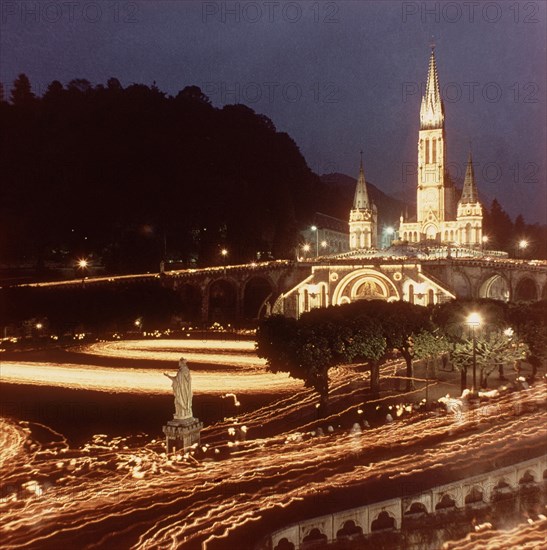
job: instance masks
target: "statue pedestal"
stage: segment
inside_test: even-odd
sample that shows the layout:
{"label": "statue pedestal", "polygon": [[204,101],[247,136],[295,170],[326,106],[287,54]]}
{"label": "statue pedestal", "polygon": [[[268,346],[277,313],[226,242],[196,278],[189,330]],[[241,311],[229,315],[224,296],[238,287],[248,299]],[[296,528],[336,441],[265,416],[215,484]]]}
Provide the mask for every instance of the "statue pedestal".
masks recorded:
{"label": "statue pedestal", "polygon": [[193,417],[183,419],[174,419],[169,421],[163,427],[163,432],[166,437],[166,447],[167,453],[177,450],[184,451],[196,443],[200,443],[200,433],[204,423]]}

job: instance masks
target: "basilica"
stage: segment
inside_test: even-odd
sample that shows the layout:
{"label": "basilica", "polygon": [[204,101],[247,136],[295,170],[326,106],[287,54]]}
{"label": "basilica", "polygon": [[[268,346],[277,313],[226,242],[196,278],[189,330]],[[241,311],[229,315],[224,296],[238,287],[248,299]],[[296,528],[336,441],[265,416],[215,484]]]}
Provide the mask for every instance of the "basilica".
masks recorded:
{"label": "basilica", "polygon": [[[406,219],[401,216],[398,234],[399,241],[413,244],[422,243],[430,245],[452,245],[460,247],[478,248],[482,243],[482,210],[475,182],[471,153],[468,159],[463,189],[458,201],[456,190],[448,173],[446,155],[446,140],[444,124],[444,107],[439,88],[439,82],[434,51],[433,49],[430,57],[426,89],[421,103],[418,145],[417,207],[415,219]],[[353,251],[377,248],[378,229],[377,222],[377,208],[369,198],[364,173],[362,156],[353,205],[349,220],[349,248]]]}

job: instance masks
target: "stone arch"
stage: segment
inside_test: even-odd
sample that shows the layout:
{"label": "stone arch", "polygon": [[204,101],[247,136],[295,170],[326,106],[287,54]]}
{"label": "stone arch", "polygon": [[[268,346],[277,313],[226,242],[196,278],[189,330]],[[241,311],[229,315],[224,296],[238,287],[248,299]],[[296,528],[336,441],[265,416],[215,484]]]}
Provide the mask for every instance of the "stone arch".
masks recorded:
{"label": "stone arch", "polygon": [[372,521],[371,526],[371,532],[384,530],[391,529],[396,529],[396,520],[394,516],[386,511],[381,511],[376,518]]}
{"label": "stone arch", "polygon": [[203,301],[202,291],[198,286],[190,283],[184,283],[179,286],[177,290],[181,299],[182,307],[182,316],[184,321],[196,321],[200,320],[201,316]]}
{"label": "stone arch", "polygon": [[523,474],[518,481],[520,487],[536,483],[536,477],[533,471],[529,470],[526,470]]}
{"label": "stone arch", "polygon": [[355,521],[351,520],[346,520],[340,530],[337,531],[336,536],[337,539],[348,539],[353,540],[359,538],[363,536],[363,530],[360,526],[356,525]]}
{"label": "stone arch", "polygon": [[482,487],[474,485],[470,490],[465,497],[464,501],[465,505],[471,505],[480,503],[484,501],[484,493]]}
{"label": "stone arch", "polygon": [[424,227],[423,232],[425,234],[425,238],[429,240],[434,240],[437,238],[438,228],[435,224],[431,223],[429,223]]}
{"label": "stone arch", "polygon": [[449,493],[444,493],[435,507],[436,512],[437,511],[450,510],[456,507],[456,500]]}
{"label": "stone arch", "polygon": [[347,298],[351,301],[363,299],[382,299],[387,300],[391,297],[395,297],[396,300],[400,299],[399,293],[393,282],[381,272],[371,269],[366,268],[357,270],[345,276],[339,283],[334,291],[331,304],[336,305],[344,303],[343,298]]}
{"label": "stone arch", "polygon": [[535,281],[531,278],[525,276],[518,280],[515,286],[513,301],[536,301],[538,298],[538,293]]}
{"label": "stone arch", "polygon": [[309,547],[321,544],[326,544],[328,539],[326,535],[317,528],[314,528],[303,538],[301,548],[309,548]]}
{"label": "stone arch", "polygon": [[498,273],[494,273],[489,275],[481,284],[479,290],[479,298],[489,298],[507,301],[510,297],[510,286],[508,280],[502,275]]}
{"label": "stone arch", "polygon": [[233,280],[225,278],[221,278],[215,280],[210,283],[208,291],[209,303],[209,322],[224,322],[234,320],[237,314],[237,285]]}
{"label": "stone arch", "polygon": [[243,316],[247,319],[258,319],[265,316],[271,309],[271,298],[273,294],[274,286],[269,277],[256,275],[258,276],[252,276],[245,281],[243,292]]}
{"label": "stone arch", "polygon": [[274,550],[295,550],[295,546],[294,543],[290,542],[285,536],[284,538],[280,539],[277,545],[275,546]]}
{"label": "stone arch", "polygon": [[413,501],[404,514],[405,517],[411,516],[412,517],[416,517],[426,515],[429,513],[425,504],[421,502]]}
{"label": "stone arch", "polygon": [[502,500],[507,498],[512,494],[513,488],[509,482],[502,477],[496,484],[493,488],[492,493],[492,500],[495,501]]}
{"label": "stone arch", "polygon": [[472,297],[472,287],[469,279],[467,275],[460,271],[455,271],[453,277],[453,287],[457,298],[468,298]]}

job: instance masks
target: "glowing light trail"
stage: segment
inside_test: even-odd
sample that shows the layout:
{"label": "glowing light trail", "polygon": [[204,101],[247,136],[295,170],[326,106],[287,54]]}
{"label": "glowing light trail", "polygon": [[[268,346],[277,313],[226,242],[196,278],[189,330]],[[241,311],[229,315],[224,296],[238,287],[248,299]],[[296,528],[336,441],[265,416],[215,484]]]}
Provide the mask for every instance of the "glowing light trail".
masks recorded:
{"label": "glowing light trail", "polygon": [[[140,548],[242,548],[240,542],[250,527],[263,524],[266,531],[292,522],[304,505],[322,515],[323,505],[344,494],[349,508],[364,497],[381,500],[400,490],[401,482],[413,482],[416,487],[425,488],[435,472],[456,477],[512,462],[516,452],[523,456],[539,456],[544,450],[547,404],[545,384],[539,384],[527,391],[508,393],[458,415],[409,413],[391,424],[354,433],[335,428],[334,434],[318,437],[308,432],[284,434],[282,426],[303,408],[299,398],[288,397],[281,402],[237,419],[240,425],[251,426],[249,441],[235,442],[228,432],[235,420],[218,423],[204,430],[205,451],[199,456],[165,456],[160,443],[98,437],[81,449],[70,449],[63,440],[46,445],[33,441],[32,446],[19,444],[28,438],[27,427],[11,423],[8,447],[0,450],[13,466],[1,472],[3,486],[13,489],[0,503],[3,520],[0,533],[5,548],[33,547]],[[337,395],[349,394],[355,375],[340,368],[333,378],[333,392]],[[262,438],[259,424],[271,418],[279,423],[279,434]],[[303,392],[304,402],[312,394]],[[245,539],[250,547],[255,540]],[[215,458],[217,450],[223,458]]]}
{"label": "glowing light trail", "polygon": [[129,340],[125,341],[101,342],[79,348],[80,352],[87,354],[120,358],[148,360],[157,360],[177,362],[182,354],[190,363],[201,363],[214,364],[237,367],[254,367],[264,373],[265,361],[255,355],[254,342],[250,341],[195,340],[194,340]]}
{"label": "glowing light trail", "polygon": [[[76,364],[41,363],[26,363],[3,361],[1,367],[1,382],[54,386],[69,388],[114,392],[170,394],[172,390],[169,382],[158,370],[96,367]],[[227,393],[237,388],[238,393],[247,392],[259,393],[264,391],[271,392],[299,387],[303,384],[286,376],[261,372],[252,372],[192,371],[192,383],[194,393]]]}

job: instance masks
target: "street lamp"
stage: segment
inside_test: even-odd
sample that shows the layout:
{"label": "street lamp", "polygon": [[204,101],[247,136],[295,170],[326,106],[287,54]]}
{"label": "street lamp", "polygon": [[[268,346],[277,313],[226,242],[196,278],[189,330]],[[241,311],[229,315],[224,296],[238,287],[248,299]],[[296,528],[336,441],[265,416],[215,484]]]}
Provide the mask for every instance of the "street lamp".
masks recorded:
{"label": "street lamp", "polygon": [[473,382],[472,393],[474,394],[477,386],[476,381],[476,333],[475,329],[480,326],[482,320],[480,314],[476,312],[471,312],[467,318],[467,324],[472,327],[473,348],[473,352],[472,356],[473,360]]}
{"label": "street lamp", "polygon": [[303,245],[302,249],[304,253],[308,253],[309,252],[311,247],[310,246],[310,245],[306,243],[306,244]]}
{"label": "street lamp", "polygon": [[321,248],[323,249],[322,253],[324,254],[326,247],[327,249],[328,243],[326,240],[322,240],[320,244]]}
{"label": "street lamp", "polygon": [[[521,251],[525,250],[528,246],[529,242],[525,239],[523,239],[519,241],[518,246],[518,250]],[[520,252],[521,255],[524,255],[522,254],[524,253]]]}
{"label": "street lamp", "polygon": [[228,250],[226,248],[222,248],[220,251],[221,256],[223,260],[224,275],[226,272],[226,262],[228,254]]}
{"label": "street lamp", "polygon": [[86,259],[79,259],[77,263],[77,267],[82,270],[82,285],[86,284],[85,283],[85,276],[86,270],[88,266],[88,263]]}
{"label": "street lamp", "polygon": [[484,249],[487,244],[489,240],[489,237],[487,235],[483,235],[481,240],[482,244],[482,250],[484,254]]}
{"label": "street lamp", "polygon": [[316,257],[318,257],[319,243],[319,230],[317,226],[316,225],[312,225],[310,228],[310,230],[316,234]]}

